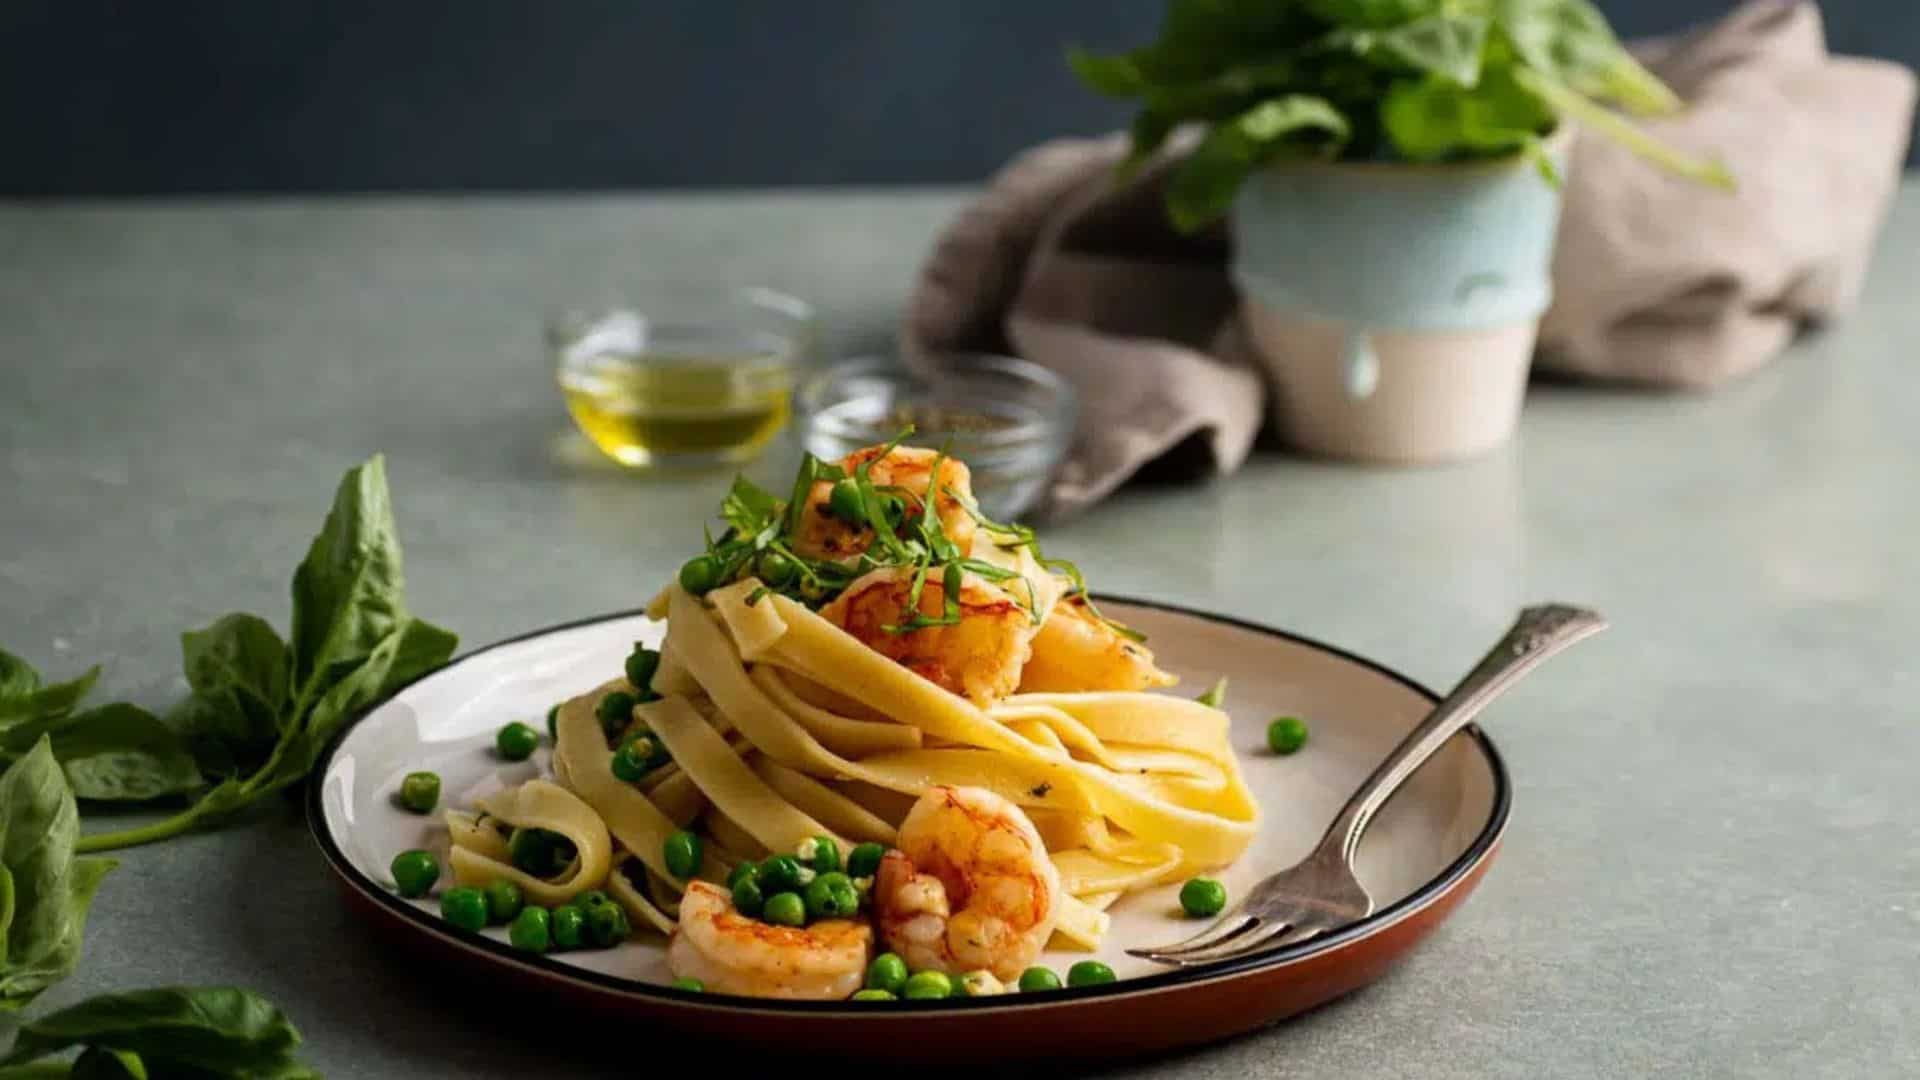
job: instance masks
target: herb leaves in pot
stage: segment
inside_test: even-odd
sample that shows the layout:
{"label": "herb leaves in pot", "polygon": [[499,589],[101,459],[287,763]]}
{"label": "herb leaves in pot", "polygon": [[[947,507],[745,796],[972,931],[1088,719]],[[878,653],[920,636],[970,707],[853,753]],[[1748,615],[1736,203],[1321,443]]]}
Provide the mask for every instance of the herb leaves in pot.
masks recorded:
{"label": "herb leaves in pot", "polygon": [[1526,154],[1550,177],[1558,177],[1542,141],[1564,119],[1572,119],[1680,176],[1729,189],[1733,178],[1716,162],[1694,159],[1659,142],[1606,105],[1643,117],[1667,115],[1682,107],[1678,98],[1624,49],[1595,5],[1579,0],[1171,0],[1157,40],[1129,52],[1101,56],[1073,49],[1068,61],[1082,81],[1099,93],[1140,103],[1131,127],[1132,150],[1123,171],[1145,162],[1182,124],[1199,123],[1207,133],[1169,179],[1165,196],[1170,217],[1181,230],[1195,230],[1224,215],[1245,177],[1267,162],[1292,158],[1434,162]]}

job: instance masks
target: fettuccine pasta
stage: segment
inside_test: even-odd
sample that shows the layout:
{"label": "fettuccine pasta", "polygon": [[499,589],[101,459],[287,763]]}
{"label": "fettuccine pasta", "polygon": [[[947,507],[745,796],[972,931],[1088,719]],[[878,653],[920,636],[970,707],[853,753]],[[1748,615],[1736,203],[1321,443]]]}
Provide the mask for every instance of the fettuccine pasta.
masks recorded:
{"label": "fettuccine pasta", "polygon": [[[845,974],[822,968],[796,984],[729,943],[728,930],[744,917],[792,930],[793,948],[845,959],[858,951],[833,921],[872,918],[884,944],[922,967],[1013,976],[1043,946],[1095,950],[1110,927],[1109,908],[1130,894],[1230,863],[1247,848],[1260,822],[1218,708],[1156,691],[1170,683],[1136,635],[1098,613],[1073,567],[1043,558],[1030,532],[986,520],[972,505],[964,466],[941,455],[881,447],[830,465],[809,458],[791,499],[781,501],[740,481],[723,509],[731,528],[648,605],[667,630],[658,654],[638,648],[627,672],[558,706],[552,783],[536,781],[485,803],[486,815],[513,827],[549,829],[576,843],[579,856],[563,880],[538,879],[513,866],[503,832],[469,816],[450,815],[459,878],[511,877],[533,896],[564,899],[603,882],[636,923],[674,934],[673,965],[780,996],[808,996]],[[718,885],[684,905],[696,880]]]}

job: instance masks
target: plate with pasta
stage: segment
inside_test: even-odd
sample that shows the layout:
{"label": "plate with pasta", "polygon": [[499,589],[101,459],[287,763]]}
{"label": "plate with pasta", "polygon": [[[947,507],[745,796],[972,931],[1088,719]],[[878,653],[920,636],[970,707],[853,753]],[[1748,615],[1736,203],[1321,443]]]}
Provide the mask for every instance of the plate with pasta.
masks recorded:
{"label": "plate with pasta", "polygon": [[382,925],[506,984],[582,1000],[603,1011],[775,1047],[799,1038],[822,1017],[901,1040],[899,1055],[938,1060],[1126,1055],[1223,1037],[1311,1007],[1379,977],[1468,895],[1496,853],[1510,798],[1504,767],[1485,733],[1468,728],[1382,810],[1357,857],[1378,911],[1350,927],[1209,967],[1166,971],[1124,951],[1190,936],[1260,878],[1305,854],[1345,797],[1434,702],[1432,693],[1383,666],[1302,636],[1222,616],[1101,594],[1031,529],[982,514],[963,461],[896,441],[831,462],[804,457],[791,489],[777,494],[737,479],[673,580],[636,589],[636,609],[530,633],[467,655],[401,689],[345,727],[322,756],[310,796],[310,824],[347,894]]}

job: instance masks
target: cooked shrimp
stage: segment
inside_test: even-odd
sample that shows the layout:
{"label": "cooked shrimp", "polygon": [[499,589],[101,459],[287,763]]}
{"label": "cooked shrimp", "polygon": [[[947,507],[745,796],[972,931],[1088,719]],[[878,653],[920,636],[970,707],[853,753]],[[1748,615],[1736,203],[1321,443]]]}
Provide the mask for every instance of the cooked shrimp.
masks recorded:
{"label": "cooked shrimp", "polygon": [[[833,481],[818,481],[809,490],[793,543],[795,552],[812,559],[847,560],[859,555],[873,540],[871,529],[843,521],[828,512]],[[851,453],[838,464],[848,473],[872,460],[868,477],[877,488],[900,488],[908,497],[905,515],[909,521],[921,514],[928,500],[936,452],[922,448],[896,447],[881,458],[883,447],[873,446]],[[932,501],[944,531],[964,555],[971,551],[976,522],[960,499],[972,499],[968,466],[950,457],[940,464],[939,491]]]}
{"label": "cooked shrimp", "polygon": [[1130,640],[1089,612],[1084,595],[1066,595],[1055,605],[1031,643],[1031,655],[1020,675],[1019,690],[1031,692],[1070,692],[1104,690],[1139,690],[1172,685],[1177,679],[1156,667],[1152,653],[1144,644]]}
{"label": "cooked shrimp", "polygon": [[841,919],[816,921],[805,927],[780,926],[738,914],[727,890],[710,882],[692,881],[682,899],[678,925],[668,945],[668,964],[675,977],[696,979],[713,991],[749,996],[812,1000],[840,1000],[861,988],[872,945],[872,928],[863,922]]}
{"label": "cooked shrimp", "polygon": [[[958,624],[926,627],[901,633],[886,628],[901,626],[910,616],[909,604],[913,571],[902,566],[875,570],[854,581],[843,593],[820,610],[822,615],[873,649],[942,687],[986,708],[1015,690],[1027,659],[1035,628],[1025,608],[1002,588],[970,573],[961,576]],[[942,573],[934,572],[924,581],[917,611],[935,618],[944,612],[945,592]]]}
{"label": "cooked shrimp", "polygon": [[1001,980],[1015,980],[1039,955],[1057,922],[1060,892],[1059,876],[1033,824],[1017,806],[992,792],[977,788],[933,787],[918,800],[898,829],[897,848],[883,857],[873,892],[875,913],[887,945],[916,970],[930,969],[956,974],[985,969]]}

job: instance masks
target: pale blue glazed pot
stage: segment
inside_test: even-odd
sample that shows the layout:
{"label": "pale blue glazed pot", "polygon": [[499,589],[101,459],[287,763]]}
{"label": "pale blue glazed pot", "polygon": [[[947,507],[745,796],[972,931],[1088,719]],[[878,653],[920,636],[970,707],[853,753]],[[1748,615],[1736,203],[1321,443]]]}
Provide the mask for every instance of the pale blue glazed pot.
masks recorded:
{"label": "pale blue glazed pot", "polygon": [[[1336,456],[1389,461],[1427,461],[1472,456],[1505,442],[1515,426],[1539,317],[1551,299],[1550,266],[1562,195],[1529,161],[1517,157],[1459,164],[1288,163],[1261,170],[1243,187],[1234,209],[1234,275],[1244,300],[1246,325],[1275,385],[1275,419],[1283,433],[1301,448]],[[1566,140],[1558,136],[1549,146],[1564,173]]]}

